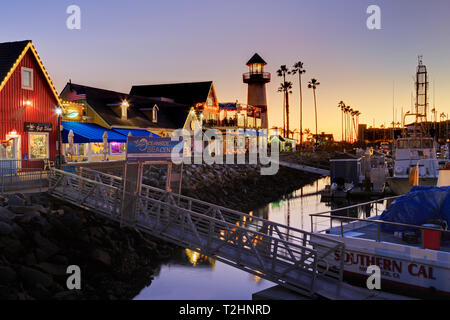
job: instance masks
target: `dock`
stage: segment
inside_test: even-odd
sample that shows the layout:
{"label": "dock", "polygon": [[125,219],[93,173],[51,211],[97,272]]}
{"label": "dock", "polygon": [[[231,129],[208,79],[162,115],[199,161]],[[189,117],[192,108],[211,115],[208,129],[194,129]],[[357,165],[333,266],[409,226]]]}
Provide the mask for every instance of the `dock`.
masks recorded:
{"label": "dock", "polygon": [[376,290],[370,290],[350,285],[345,282],[341,289],[343,293],[339,296],[333,296],[327,295],[323,296],[317,293],[313,296],[310,296],[284,288],[279,285],[274,286],[261,291],[257,292],[252,295],[252,300],[319,300],[324,299],[341,300],[345,299],[358,300],[417,300],[417,299]]}

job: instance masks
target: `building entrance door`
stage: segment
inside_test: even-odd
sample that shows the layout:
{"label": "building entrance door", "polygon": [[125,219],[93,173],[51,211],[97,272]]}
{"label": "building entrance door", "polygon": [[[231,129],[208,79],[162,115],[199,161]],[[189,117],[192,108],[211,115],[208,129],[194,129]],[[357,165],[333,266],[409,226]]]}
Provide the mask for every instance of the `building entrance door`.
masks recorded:
{"label": "building entrance door", "polygon": [[[15,170],[21,167],[20,158],[21,160],[21,141],[20,136],[14,135],[6,135],[6,141],[0,145],[0,160],[2,160],[1,168],[9,170]],[[9,172],[11,174],[15,172]]]}

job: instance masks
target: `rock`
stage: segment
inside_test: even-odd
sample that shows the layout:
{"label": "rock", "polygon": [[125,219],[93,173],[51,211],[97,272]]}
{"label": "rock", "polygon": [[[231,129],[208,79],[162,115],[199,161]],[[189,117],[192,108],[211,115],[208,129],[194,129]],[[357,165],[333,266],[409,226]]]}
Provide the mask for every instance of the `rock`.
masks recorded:
{"label": "rock", "polygon": [[10,257],[15,259],[23,254],[24,250],[22,244],[22,242],[9,236],[10,237],[4,237],[1,242],[1,244],[3,247],[1,251],[1,252],[6,254],[6,256]]}
{"label": "rock", "polygon": [[92,250],[90,254],[91,259],[92,259],[106,266],[111,266],[111,258],[109,253],[101,249],[97,248],[96,248]]}
{"label": "rock", "polygon": [[19,271],[19,273],[25,284],[32,287],[36,287],[40,284],[44,287],[49,287],[52,285],[53,281],[52,277],[38,270],[31,268],[22,266]]}
{"label": "rock", "polygon": [[9,220],[13,219],[15,216],[15,214],[6,208],[4,207],[0,207],[0,218],[1,218]]}
{"label": "rock", "polygon": [[65,266],[68,266],[69,264],[69,259],[66,257],[62,255],[54,255],[49,261],[53,263]]}
{"label": "rock", "polygon": [[59,252],[59,247],[52,242],[45,238],[39,233],[41,232],[35,232],[33,236],[33,239],[39,249],[43,251],[42,253],[47,256],[49,257]]}
{"label": "rock", "polygon": [[0,284],[7,284],[12,282],[16,279],[17,275],[15,271],[11,268],[6,266],[0,266]]}
{"label": "rock", "polygon": [[32,211],[36,211],[37,210],[33,207],[35,206],[9,206],[9,209],[13,212],[17,214],[24,214]]}
{"label": "rock", "polygon": [[48,274],[55,276],[62,276],[66,275],[66,272],[67,268],[63,266],[50,263],[46,262],[44,262],[37,264],[35,267],[47,273]]}
{"label": "rock", "polygon": [[40,217],[40,213],[36,211],[31,211],[27,212],[23,215],[26,217],[31,217],[31,219],[38,217]]}
{"label": "rock", "polygon": [[9,197],[8,202],[7,202],[9,206],[24,206],[26,203],[26,201],[22,198],[17,195],[14,194]]}
{"label": "rock", "polygon": [[27,254],[24,259],[25,259],[25,264],[29,266],[35,265],[37,263],[36,256],[31,252]]}
{"label": "rock", "polygon": [[68,291],[63,291],[59,292],[54,295],[53,294],[52,300],[74,300],[76,299],[78,295],[76,291],[72,290],[66,290]]}
{"label": "rock", "polygon": [[0,235],[8,235],[13,232],[13,228],[8,224],[4,222],[0,221]]}

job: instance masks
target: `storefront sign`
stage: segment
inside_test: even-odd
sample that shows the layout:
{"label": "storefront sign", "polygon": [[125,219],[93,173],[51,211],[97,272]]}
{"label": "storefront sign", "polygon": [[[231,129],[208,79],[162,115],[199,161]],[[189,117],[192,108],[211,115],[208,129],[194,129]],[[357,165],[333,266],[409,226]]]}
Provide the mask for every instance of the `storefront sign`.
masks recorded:
{"label": "storefront sign", "polygon": [[179,157],[183,157],[183,141],[174,141],[170,138],[148,137],[133,137],[129,136],[127,142],[127,157],[126,157],[128,161],[168,161],[172,160],[172,152],[175,147],[175,154]]}
{"label": "storefront sign", "polygon": [[27,132],[52,132],[52,124],[45,123],[41,123],[25,122],[24,127],[24,131]]}
{"label": "storefront sign", "polygon": [[72,120],[81,121],[83,113],[83,107],[78,105],[72,105],[74,104],[67,106],[64,108],[63,119],[66,120]]}

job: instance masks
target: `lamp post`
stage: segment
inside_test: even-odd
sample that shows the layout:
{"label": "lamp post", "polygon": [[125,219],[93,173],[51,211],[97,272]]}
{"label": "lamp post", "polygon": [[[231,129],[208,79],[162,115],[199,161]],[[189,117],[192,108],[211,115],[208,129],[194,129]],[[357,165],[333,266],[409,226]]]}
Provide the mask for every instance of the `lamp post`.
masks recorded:
{"label": "lamp post", "polygon": [[62,154],[61,149],[62,145],[61,140],[62,139],[61,132],[61,117],[63,113],[62,107],[58,105],[55,111],[56,115],[57,113],[58,121],[58,161],[56,162],[57,164],[58,169],[59,169],[62,163]]}

